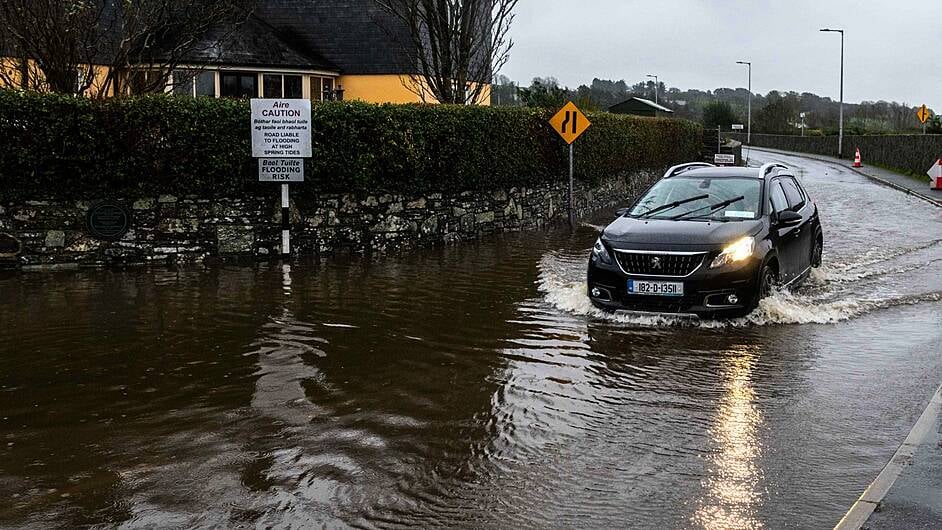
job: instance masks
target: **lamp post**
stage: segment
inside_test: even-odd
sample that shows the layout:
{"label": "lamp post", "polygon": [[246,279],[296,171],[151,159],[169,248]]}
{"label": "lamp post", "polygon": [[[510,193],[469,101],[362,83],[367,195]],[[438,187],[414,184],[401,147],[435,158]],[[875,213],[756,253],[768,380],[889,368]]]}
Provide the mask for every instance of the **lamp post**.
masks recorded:
{"label": "lamp post", "polygon": [[747,107],[748,111],[747,140],[747,145],[751,145],[751,101],[752,97],[751,86],[751,62],[745,61],[737,61],[737,64],[744,65],[748,66],[748,91],[749,93]]}
{"label": "lamp post", "polygon": [[843,153],[843,97],[844,75],[844,30],[840,29],[822,28],[820,32],[831,32],[840,33],[841,37],[841,52],[840,87],[839,127],[839,134],[838,157],[842,157]]}
{"label": "lamp post", "polygon": [[658,104],[658,95],[659,87],[658,76],[649,74],[646,77],[655,79],[655,104]]}

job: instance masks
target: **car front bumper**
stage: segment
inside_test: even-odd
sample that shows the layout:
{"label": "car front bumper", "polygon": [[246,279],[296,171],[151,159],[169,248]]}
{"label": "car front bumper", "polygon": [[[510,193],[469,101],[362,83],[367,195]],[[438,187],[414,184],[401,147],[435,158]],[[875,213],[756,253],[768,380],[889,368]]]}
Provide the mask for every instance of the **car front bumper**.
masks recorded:
{"label": "car front bumper", "polygon": [[[712,269],[708,266],[713,257],[707,255],[704,264],[688,277],[661,277],[627,274],[615,263],[606,264],[597,259],[589,259],[587,293],[594,305],[604,310],[668,314],[684,314],[710,318],[719,318],[739,316],[749,313],[757,297],[760,260],[754,257],[740,264]],[[628,280],[683,282],[684,288],[682,296],[641,295],[628,293]],[[735,303],[730,302],[729,295],[735,295]]]}

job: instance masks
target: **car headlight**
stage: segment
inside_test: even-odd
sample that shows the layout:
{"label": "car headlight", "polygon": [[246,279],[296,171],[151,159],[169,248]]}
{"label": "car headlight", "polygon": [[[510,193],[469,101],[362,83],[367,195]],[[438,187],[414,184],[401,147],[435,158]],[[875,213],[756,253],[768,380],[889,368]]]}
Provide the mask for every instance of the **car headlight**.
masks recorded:
{"label": "car headlight", "polygon": [[592,252],[592,256],[593,260],[598,259],[604,263],[609,265],[613,263],[612,257],[602,243],[600,237],[596,242],[593,248]]}
{"label": "car headlight", "polygon": [[716,268],[733,263],[743,261],[752,256],[755,250],[755,237],[743,237],[724,248],[722,252],[716,257],[711,265],[711,268]]}

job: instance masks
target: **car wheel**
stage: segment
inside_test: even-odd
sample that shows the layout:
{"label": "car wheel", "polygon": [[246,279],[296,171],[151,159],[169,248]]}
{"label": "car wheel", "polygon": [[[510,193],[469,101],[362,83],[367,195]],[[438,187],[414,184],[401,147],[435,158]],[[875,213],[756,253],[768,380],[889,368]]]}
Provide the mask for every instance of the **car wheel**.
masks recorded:
{"label": "car wheel", "polygon": [[771,295],[773,289],[778,282],[778,276],[776,270],[768,264],[765,264],[762,269],[759,279],[758,288],[749,310],[754,310],[762,299]]}
{"label": "car wheel", "polygon": [[822,265],[823,259],[823,242],[821,238],[816,238],[815,243],[812,250],[811,259],[811,266],[814,268],[818,268]]}

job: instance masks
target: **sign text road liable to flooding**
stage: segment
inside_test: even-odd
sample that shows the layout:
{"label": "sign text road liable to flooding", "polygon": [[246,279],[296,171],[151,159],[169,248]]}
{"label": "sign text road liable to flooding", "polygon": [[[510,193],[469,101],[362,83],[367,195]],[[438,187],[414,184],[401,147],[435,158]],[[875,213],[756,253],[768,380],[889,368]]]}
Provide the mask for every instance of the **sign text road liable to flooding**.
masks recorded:
{"label": "sign text road liable to flooding", "polygon": [[303,159],[283,159],[259,158],[259,182],[279,182],[283,183],[292,182],[304,182],[304,168]]}
{"label": "sign text road liable to flooding", "polygon": [[252,121],[252,156],[258,158],[308,158],[312,156],[311,135],[311,101],[304,99],[251,99]]}

